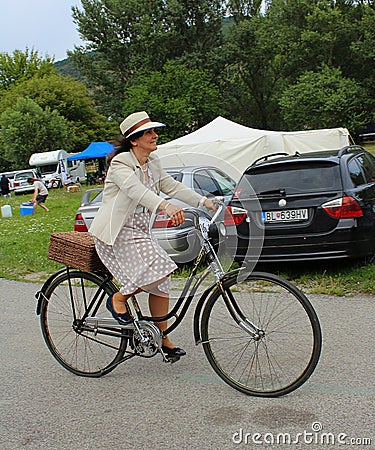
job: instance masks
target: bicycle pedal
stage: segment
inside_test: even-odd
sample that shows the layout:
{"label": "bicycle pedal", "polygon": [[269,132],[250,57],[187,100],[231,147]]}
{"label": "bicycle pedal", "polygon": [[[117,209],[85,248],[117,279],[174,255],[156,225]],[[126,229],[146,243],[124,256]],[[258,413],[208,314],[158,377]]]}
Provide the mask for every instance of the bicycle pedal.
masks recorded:
{"label": "bicycle pedal", "polygon": [[166,355],[164,361],[168,363],[173,363],[177,362],[180,358],[179,356],[170,356]]}

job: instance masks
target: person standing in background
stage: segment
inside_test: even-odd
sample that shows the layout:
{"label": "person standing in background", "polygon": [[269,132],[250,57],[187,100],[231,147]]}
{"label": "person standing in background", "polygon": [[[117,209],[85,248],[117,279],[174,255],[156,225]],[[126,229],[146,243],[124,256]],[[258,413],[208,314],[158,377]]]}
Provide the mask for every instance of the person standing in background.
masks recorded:
{"label": "person standing in background", "polygon": [[3,174],[0,180],[0,182],[1,194],[5,197],[3,198],[10,197],[11,197],[10,189],[11,187],[10,180],[5,176],[7,175]]}

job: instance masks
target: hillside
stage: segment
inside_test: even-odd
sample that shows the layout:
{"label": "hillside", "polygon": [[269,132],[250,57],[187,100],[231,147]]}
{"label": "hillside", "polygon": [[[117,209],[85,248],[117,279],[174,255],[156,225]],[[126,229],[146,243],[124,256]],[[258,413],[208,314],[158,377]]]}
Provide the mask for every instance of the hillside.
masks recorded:
{"label": "hillside", "polygon": [[82,77],[81,77],[78,69],[74,66],[69,58],[68,58],[61,60],[54,63],[54,65],[58,73],[62,75],[69,75],[74,78],[78,80],[82,81]]}

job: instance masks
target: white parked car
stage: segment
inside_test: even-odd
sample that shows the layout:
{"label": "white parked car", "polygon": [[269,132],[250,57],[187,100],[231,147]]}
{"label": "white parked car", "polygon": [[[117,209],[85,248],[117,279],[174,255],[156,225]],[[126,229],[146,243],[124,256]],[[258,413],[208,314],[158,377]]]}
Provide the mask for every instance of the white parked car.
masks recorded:
{"label": "white parked car", "polygon": [[19,194],[31,193],[34,191],[34,187],[27,182],[28,178],[40,178],[38,173],[36,169],[24,169],[26,170],[17,171],[14,176],[13,182],[14,192],[16,195]]}

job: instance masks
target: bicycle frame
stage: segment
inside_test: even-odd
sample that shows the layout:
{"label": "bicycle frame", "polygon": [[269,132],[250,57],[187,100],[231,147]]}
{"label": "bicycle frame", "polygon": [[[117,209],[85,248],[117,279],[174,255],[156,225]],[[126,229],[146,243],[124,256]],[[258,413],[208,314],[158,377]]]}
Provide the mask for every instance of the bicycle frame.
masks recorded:
{"label": "bicycle frame", "polygon": [[[149,321],[156,323],[174,318],[176,320],[164,331],[163,335],[166,335],[176,329],[185,316],[192,302],[199,287],[211,272],[215,278],[215,282],[206,288],[199,300],[194,316],[194,333],[196,340],[196,344],[200,342],[198,322],[203,305],[208,295],[216,285],[225,296],[225,292],[222,286],[222,280],[230,274],[225,272],[209,239],[208,231],[210,226],[214,223],[224,207],[224,203],[220,203],[219,207],[209,222],[208,218],[204,223],[200,223],[199,216],[195,210],[185,210],[192,214],[195,219],[194,224],[201,242],[201,249],[194,263],[194,265],[181,293],[179,298],[173,308],[164,316],[159,317],[143,316],[137,301],[133,295],[132,299],[132,303],[139,319]],[[210,263],[206,269],[196,278],[197,271],[204,256],[210,257]],[[231,306],[235,302],[233,298],[225,301],[236,322],[238,316],[235,316],[235,311],[239,312],[239,308],[235,305]],[[229,273],[232,275],[238,271],[234,271]]]}
{"label": "bicycle frame", "polygon": [[[166,335],[173,331],[181,322],[185,316],[194,298],[199,287],[210,273],[214,273],[216,281],[205,290],[202,296],[207,296],[215,284],[220,283],[221,278],[226,275],[224,271],[214,249],[209,240],[208,233],[203,230],[199,220],[199,214],[194,210],[188,210],[195,218],[194,224],[201,242],[201,249],[194,263],[194,265],[181,293],[175,305],[165,316],[155,317],[148,316],[143,314],[135,296],[131,297],[130,301],[137,317],[137,321],[146,321],[155,323],[168,320],[175,318],[174,322],[164,331],[163,335]],[[82,318],[82,322],[85,321],[88,326],[93,326],[99,330],[99,326],[108,330],[113,328],[124,330],[135,329],[134,324],[120,324],[114,319],[100,319],[93,317],[89,317],[90,310],[98,298],[94,298],[88,308],[85,314]],[[198,270],[204,256],[208,256],[211,260],[209,266],[197,277]],[[205,222],[208,231],[209,226],[213,224],[222,209],[221,207],[214,215],[210,221]],[[96,310],[101,305],[97,304]],[[119,333],[115,332],[116,336]]]}
{"label": "bicycle frame", "polygon": [[[192,270],[175,305],[166,315],[158,317],[143,315],[135,295],[130,300],[138,322],[143,321],[155,323],[175,319],[162,334],[165,336],[177,328],[184,318],[199,288],[210,273],[214,275],[215,281],[204,290],[197,304],[194,315],[194,336],[196,344],[201,343],[199,320],[205,302],[210,292],[214,289],[220,289],[227,307],[234,320],[251,334],[255,334],[260,330],[243,316],[233,297],[229,298],[223,286],[225,280],[239,273],[244,269],[239,269],[229,272],[225,272],[209,239],[208,232],[209,228],[215,221],[225,206],[221,203],[211,220],[205,219],[201,224],[199,214],[194,210],[186,210],[194,216],[194,226],[201,242],[201,249],[194,263]],[[46,288],[54,279],[65,271],[67,271],[72,310],[74,319],[74,325],[78,331],[92,331],[96,334],[104,334],[122,337],[125,330],[133,330],[137,327],[134,323],[126,324],[121,324],[112,318],[99,318],[95,316],[105,297],[105,290],[99,289],[85,309],[84,315],[77,320],[69,272],[74,269],[67,267],[57,272],[48,279],[42,288],[36,295],[38,299],[37,315],[40,311],[40,306],[44,296],[43,294]],[[112,281],[112,275],[108,272],[96,274],[103,281],[98,287],[111,283],[114,292],[116,288]],[[197,277],[198,270],[205,255],[209,258],[210,262],[207,268]]]}

